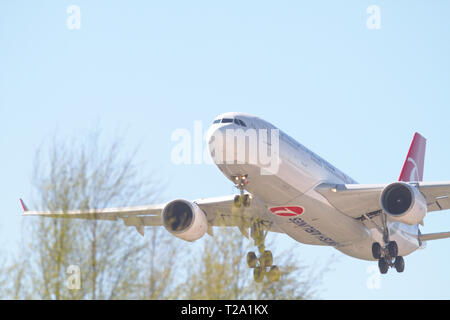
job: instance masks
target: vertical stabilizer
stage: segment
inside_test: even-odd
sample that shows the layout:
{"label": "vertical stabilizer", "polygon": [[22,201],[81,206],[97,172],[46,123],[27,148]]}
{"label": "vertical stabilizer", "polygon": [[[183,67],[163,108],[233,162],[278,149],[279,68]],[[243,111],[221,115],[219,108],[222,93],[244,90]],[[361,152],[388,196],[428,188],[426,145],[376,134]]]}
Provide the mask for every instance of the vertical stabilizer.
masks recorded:
{"label": "vertical stabilizer", "polygon": [[424,164],[425,153],[426,147],[426,140],[423,136],[418,133],[415,133],[414,137],[404,164],[398,181],[409,182],[418,182],[423,180]]}

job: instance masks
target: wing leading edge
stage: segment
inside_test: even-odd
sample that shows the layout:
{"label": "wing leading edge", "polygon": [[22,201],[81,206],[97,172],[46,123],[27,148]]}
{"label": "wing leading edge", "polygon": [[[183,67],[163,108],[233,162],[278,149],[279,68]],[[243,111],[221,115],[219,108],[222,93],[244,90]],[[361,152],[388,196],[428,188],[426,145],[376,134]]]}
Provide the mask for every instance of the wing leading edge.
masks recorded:
{"label": "wing leading edge", "polygon": [[[126,226],[134,226],[141,235],[144,233],[143,228],[146,226],[162,226],[163,222],[161,216],[166,203],[151,205],[100,209],[57,211],[30,211],[21,198],[20,200],[23,211],[22,216],[38,216],[56,218],[63,218],[93,220],[105,220],[110,221],[123,220]],[[215,226],[220,227],[238,227],[245,236],[248,236],[247,228],[250,227],[255,219],[259,219],[271,232],[282,232],[265,217],[266,207],[255,198],[251,203],[250,207],[235,208],[234,203],[234,195],[220,197],[199,199],[194,201],[206,215],[209,227]],[[208,232],[212,235],[212,229]]]}

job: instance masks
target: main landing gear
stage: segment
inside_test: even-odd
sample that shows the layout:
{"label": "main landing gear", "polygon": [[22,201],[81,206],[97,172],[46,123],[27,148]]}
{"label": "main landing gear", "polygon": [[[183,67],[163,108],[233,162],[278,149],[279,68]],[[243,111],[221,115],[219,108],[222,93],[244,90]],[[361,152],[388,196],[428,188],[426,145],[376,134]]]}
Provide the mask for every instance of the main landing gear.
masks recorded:
{"label": "main landing gear", "polygon": [[[252,224],[250,233],[251,237],[254,241],[254,243],[258,250],[259,258],[256,253],[252,251],[247,254],[247,263],[248,267],[253,269],[254,280],[261,283],[266,275],[269,281],[278,281],[281,274],[278,266],[273,265],[273,256],[271,251],[265,249],[265,239],[268,232],[267,228],[260,219],[256,219]],[[243,193],[249,182],[248,175],[239,175],[231,177],[236,187],[240,190],[240,194],[234,197],[234,205],[236,208],[249,207],[251,203],[251,195]]]}
{"label": "main landing gear", "polygon": [[394,267],[398,273],[404,272],[405,264],[403,256],[398,256],[398,246],[396,242],[389,240],[389,232],[386,220],[386,216],[383,212],[382,216],[383,226],[383,240],[386,246],[382,247],[380,243],[376,242],[372,244],[372,254],[374,259],[378,260],[378,266],[381,274],[387,274],[389,267]]}
{"label": "main landing gear", "polygon": [[262,282],[265,275],[271,281],[275,282],[279,280],[281,274],[277,265],[273,265],[273,256],[271,251],[265,249],[265,239],[268,232],[265,228],[261,221],[255,221],[251,227],[251,236],[254,242],[258,249],[259,255],[259,259],[256,254],[256,253],[252,251],[247,254],[247,263],[249,268],[253,268],[254,280],[257,282]]}
{"label": "main landing gear", "polygon": [[377,242],[372,244],[372,254],[374,258],[378,260],[378,266],[381,274],[386,274],[389,268],[393,267],[400,273],[404,271],[405,265],[404,259],[402,256],[398,256],[398,247],[396,241],[389,241],[384,248]]}

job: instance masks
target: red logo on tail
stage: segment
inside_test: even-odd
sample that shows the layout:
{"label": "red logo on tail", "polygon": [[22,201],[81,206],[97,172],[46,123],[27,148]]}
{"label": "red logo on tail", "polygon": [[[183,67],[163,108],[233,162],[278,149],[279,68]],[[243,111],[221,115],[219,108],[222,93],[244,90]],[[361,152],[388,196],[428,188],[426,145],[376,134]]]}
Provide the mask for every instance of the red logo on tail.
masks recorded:
{"label": "red logo on tail", "polygon": [[416,181],[423,181],[424,161],[426,145],[426,139],[418,133],[416,133],[411,144],[409,151],[399,178],[399,181],[409,182]]}
{"label": "red logo on tail", "polygon": [[286,207],[276,207],[270,208],[270,211],[274,214],[279,216],[288,217],[296,216],[301,215],[304,211],[304,209],[302,207],[298,206],[288,206]]}

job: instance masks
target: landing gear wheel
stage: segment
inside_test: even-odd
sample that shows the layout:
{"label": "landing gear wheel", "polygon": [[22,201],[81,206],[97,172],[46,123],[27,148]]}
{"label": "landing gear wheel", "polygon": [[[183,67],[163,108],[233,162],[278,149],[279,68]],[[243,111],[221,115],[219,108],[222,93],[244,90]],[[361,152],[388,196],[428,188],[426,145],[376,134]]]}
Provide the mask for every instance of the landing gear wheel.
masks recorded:
{"label": "landing gear wheel", "polygon": [[394,263],[394,268],[395,266],[396,271],[400,273],[404,271],[405,265],[405,263],[403,257],[399,256],[397,256]]}
{"label": "landing gear wheel", "polygon": [[247,255],[247,263],[249,268],[255,268],[257,264],[258,260],[257,256],[256,256],[255,252],[249,252]]}
{"label": "landing gear wheel", "polygon": [[381,274],[386,274],[388,272],[389,266],[385,258],[381,258],[380,260],[379,258],[378,264],[379,270]]}
{"label": "landing gear wheel", "polygon": [[267,250],[265,250],[262,255],[260,259],[260,262],[261,266],[265,267],[269,267],[273,265],[273,256],[271,251]]}
{"label": "landing gear wheel", "polygon": [[278,267],[279,266],[272,266],[270,269],[270,270],[267,275],[269,280],[272,282],[276,282],[279,281],[281,273]]}
{"label": "landing gear wheel", "polygon": [[382,254],[382,249],[381,245],[377,242],[376,242],[372,244],[372,254],[374,259],[379,260],[381,258]]}
{"label": "landing gear wheel", "polygon": [[241,196],[242,202],[244,206],[245,207],[249,207],[251,203],[251,199],[249,194],[245,194]]}
{"label": "landing gear wheel", "polygon": [[264,271],[262,267],[256,267],[253,272],[254,276],[254,278],[255,282],[259,283],[262,282],[262,281],[264,277]]}
{"label": "landing gear wheel", "polygon": [[398,255],[398,246],[396,242],[394,241],[390,241],[387,246],[388,252],[390,257],[393,258],[397,257]]}
{"label": "landing gear wheel", "polygon": [[236,195],[234,198],[234,206],[237,208],[241,208],[242,204],[242,197],[240,195]]}
{"label": "landing gear wheel", "polygon": [[243,204],[245,208],[246,207],[249,207],[251,202],[251,196],[248,194],[244,194],[245,189],[249,182],[248,178],[248,174],[245,174],[241,175],[235,175],[231,177],[232,181],[235,183],[235,187],[239,189],[240,193],[240,194],[235,196],[234,199],[234,204],[236,208],[241,208]]}
{"label": "landing gear wheel", "polygon": [[[279,273],[278,267],[274,268],[273,263],[273,256],[271,251],[265,249],[265,240],[267,235],[269,231],[270,225],[263,221],[258,218],[252,221],[250,228],[250,235],[254,243],[258,250],[256,254],[253,252],[249,252],[247,255],[247,263],[249,267],[253,268],[254,280],[257,282],[261,282],[266,274],[269,279],[275,279],[276,282],[279,277],[278,273]],[[275,270],[271,272],[267,269]],[[256,256],[257,253],[259,257]]]}

